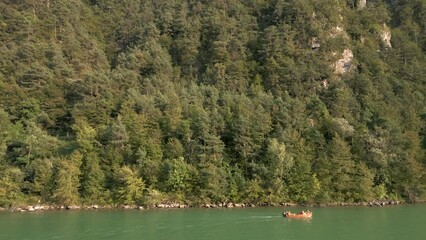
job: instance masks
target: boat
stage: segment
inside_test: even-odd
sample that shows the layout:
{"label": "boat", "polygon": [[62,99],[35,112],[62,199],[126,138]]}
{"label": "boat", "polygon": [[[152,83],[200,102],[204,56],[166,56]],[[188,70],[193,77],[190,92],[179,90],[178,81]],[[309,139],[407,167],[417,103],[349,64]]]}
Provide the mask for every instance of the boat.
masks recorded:
{"label": "boat", "polygon": [[302,211],[299,213],[292,213],[289,211],[283,212],[283,216],[287,218],[291,218],[304,219],[308,219],[312,218],[312,212],[308,210],[309,211]]}

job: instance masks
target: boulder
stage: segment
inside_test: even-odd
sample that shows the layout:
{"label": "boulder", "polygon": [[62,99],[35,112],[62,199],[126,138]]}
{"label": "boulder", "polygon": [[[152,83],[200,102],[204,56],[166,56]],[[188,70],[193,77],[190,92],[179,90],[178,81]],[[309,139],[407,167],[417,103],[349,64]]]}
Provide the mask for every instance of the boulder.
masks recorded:
{"label": "boulder", "polygon": [[366,8],[367,0],[358,0],[357,6],[358,10],[362,10],[362,9]]}
{"label": "boulder", "polygon": [[384,44],[387,48],[391,48],[392,47],[391,42],[391,32],[389,28],[386,24],[383,24],[383,27],[379,34],[379,35],[382,40]]}
{"label": "boulder", "polygon": [[234,206],[234,204],[233,203],[230,203],[226,204],[226,207],[229,208],[233,208]]}
{"label": "boulder", "polygon": [[67,205],[65,208],[65,209],[70,210],[76,210],[80,209],[80,206],[76,205]]}
{"label": "boulder", "polygon": [[334,64],[335,72],[337,74],[343,74],[349,71],[351,71],[350,70],[352,66],[353,52],[349,49],[348,48],[344,50],[342,54],[342,58],[338,59]]}
{"label": "boulder", "polygon": [[36,205],[35,207],[34,205],[34,210],[45,210],[45,207],[41,205]]}
{"label": "boulder", "polygon": [[311,44],[311,49],[317,49],[321,47],[319,46],[321,46],[318,38],[317,37],[313,37],[312,39],[311,37],[311,42],[310,46]]}

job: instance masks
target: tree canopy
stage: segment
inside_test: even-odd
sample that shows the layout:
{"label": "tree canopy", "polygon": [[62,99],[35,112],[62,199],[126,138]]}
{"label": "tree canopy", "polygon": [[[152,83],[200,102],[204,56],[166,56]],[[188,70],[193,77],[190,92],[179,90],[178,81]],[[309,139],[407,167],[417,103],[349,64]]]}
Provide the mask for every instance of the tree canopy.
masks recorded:
{"label": "tree canopy", "polygon": [[199,0],[73,0],[3,0],[0,4],[0,206],[6,207],[35,202],[58,204],[149,204],[174,201],[195,204],[219,202],[272,203],[290,202],[305,203],[351,202],[390,199],[413,202],[426,199],[426,2],[422,0],[368,0],[365,6],[355,0],[269,0]]}

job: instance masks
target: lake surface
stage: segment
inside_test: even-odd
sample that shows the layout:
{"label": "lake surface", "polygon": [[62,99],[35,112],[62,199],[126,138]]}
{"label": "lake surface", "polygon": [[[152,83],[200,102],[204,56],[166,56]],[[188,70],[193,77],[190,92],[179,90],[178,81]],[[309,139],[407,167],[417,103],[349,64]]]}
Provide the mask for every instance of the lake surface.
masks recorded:
{"label": "lake surface", "polygon": [[121,239],[190,240],[194,239],[207,240],[251,240],[274,240],[334,239],[339,240],[349,239],[372,240],[382,239],[394,240],[426,239],[426,205],[404,205],[378,208],[358,207],[310,208],[314,215],[312,220],[285,219],[281,214],[284,210],[298,211],[302,208],[255,208],[233,209],[178,209],[166,210],[162,209],[142,210],[99,210],[28,212],[20,213],[0,212],[0,239],[10,240],[39,239],[88,239],[92,240]]}

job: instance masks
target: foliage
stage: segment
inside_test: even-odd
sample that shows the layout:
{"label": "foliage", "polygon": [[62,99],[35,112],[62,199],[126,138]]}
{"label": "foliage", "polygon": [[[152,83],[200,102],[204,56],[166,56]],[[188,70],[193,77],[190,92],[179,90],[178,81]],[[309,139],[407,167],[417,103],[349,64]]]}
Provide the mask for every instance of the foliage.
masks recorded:
{"label": "foliage", "polygon": [[[425,4],[423,0],[403,1],[369,1],[364,9],[358,9],[358,1],[313,0],[309,1],[278,0],[264,1],[233,0],[192,1],[143,0],[75,1],[22,1],[0,1],[0,206],[12,206],[39,200],[44,203],[69,204],[153,205],[166,201],[201,203],[237,202],[258,203],[279,203],[288,201],[301,203],[358,202],[390,198],[415,202],[426,197],[426,49]],[[344,66],[346,73],[336,74],[335,67],[345,49],[350,49],[354,56]],[[390,44],[382,37],[387,34],[391,37]]]}

